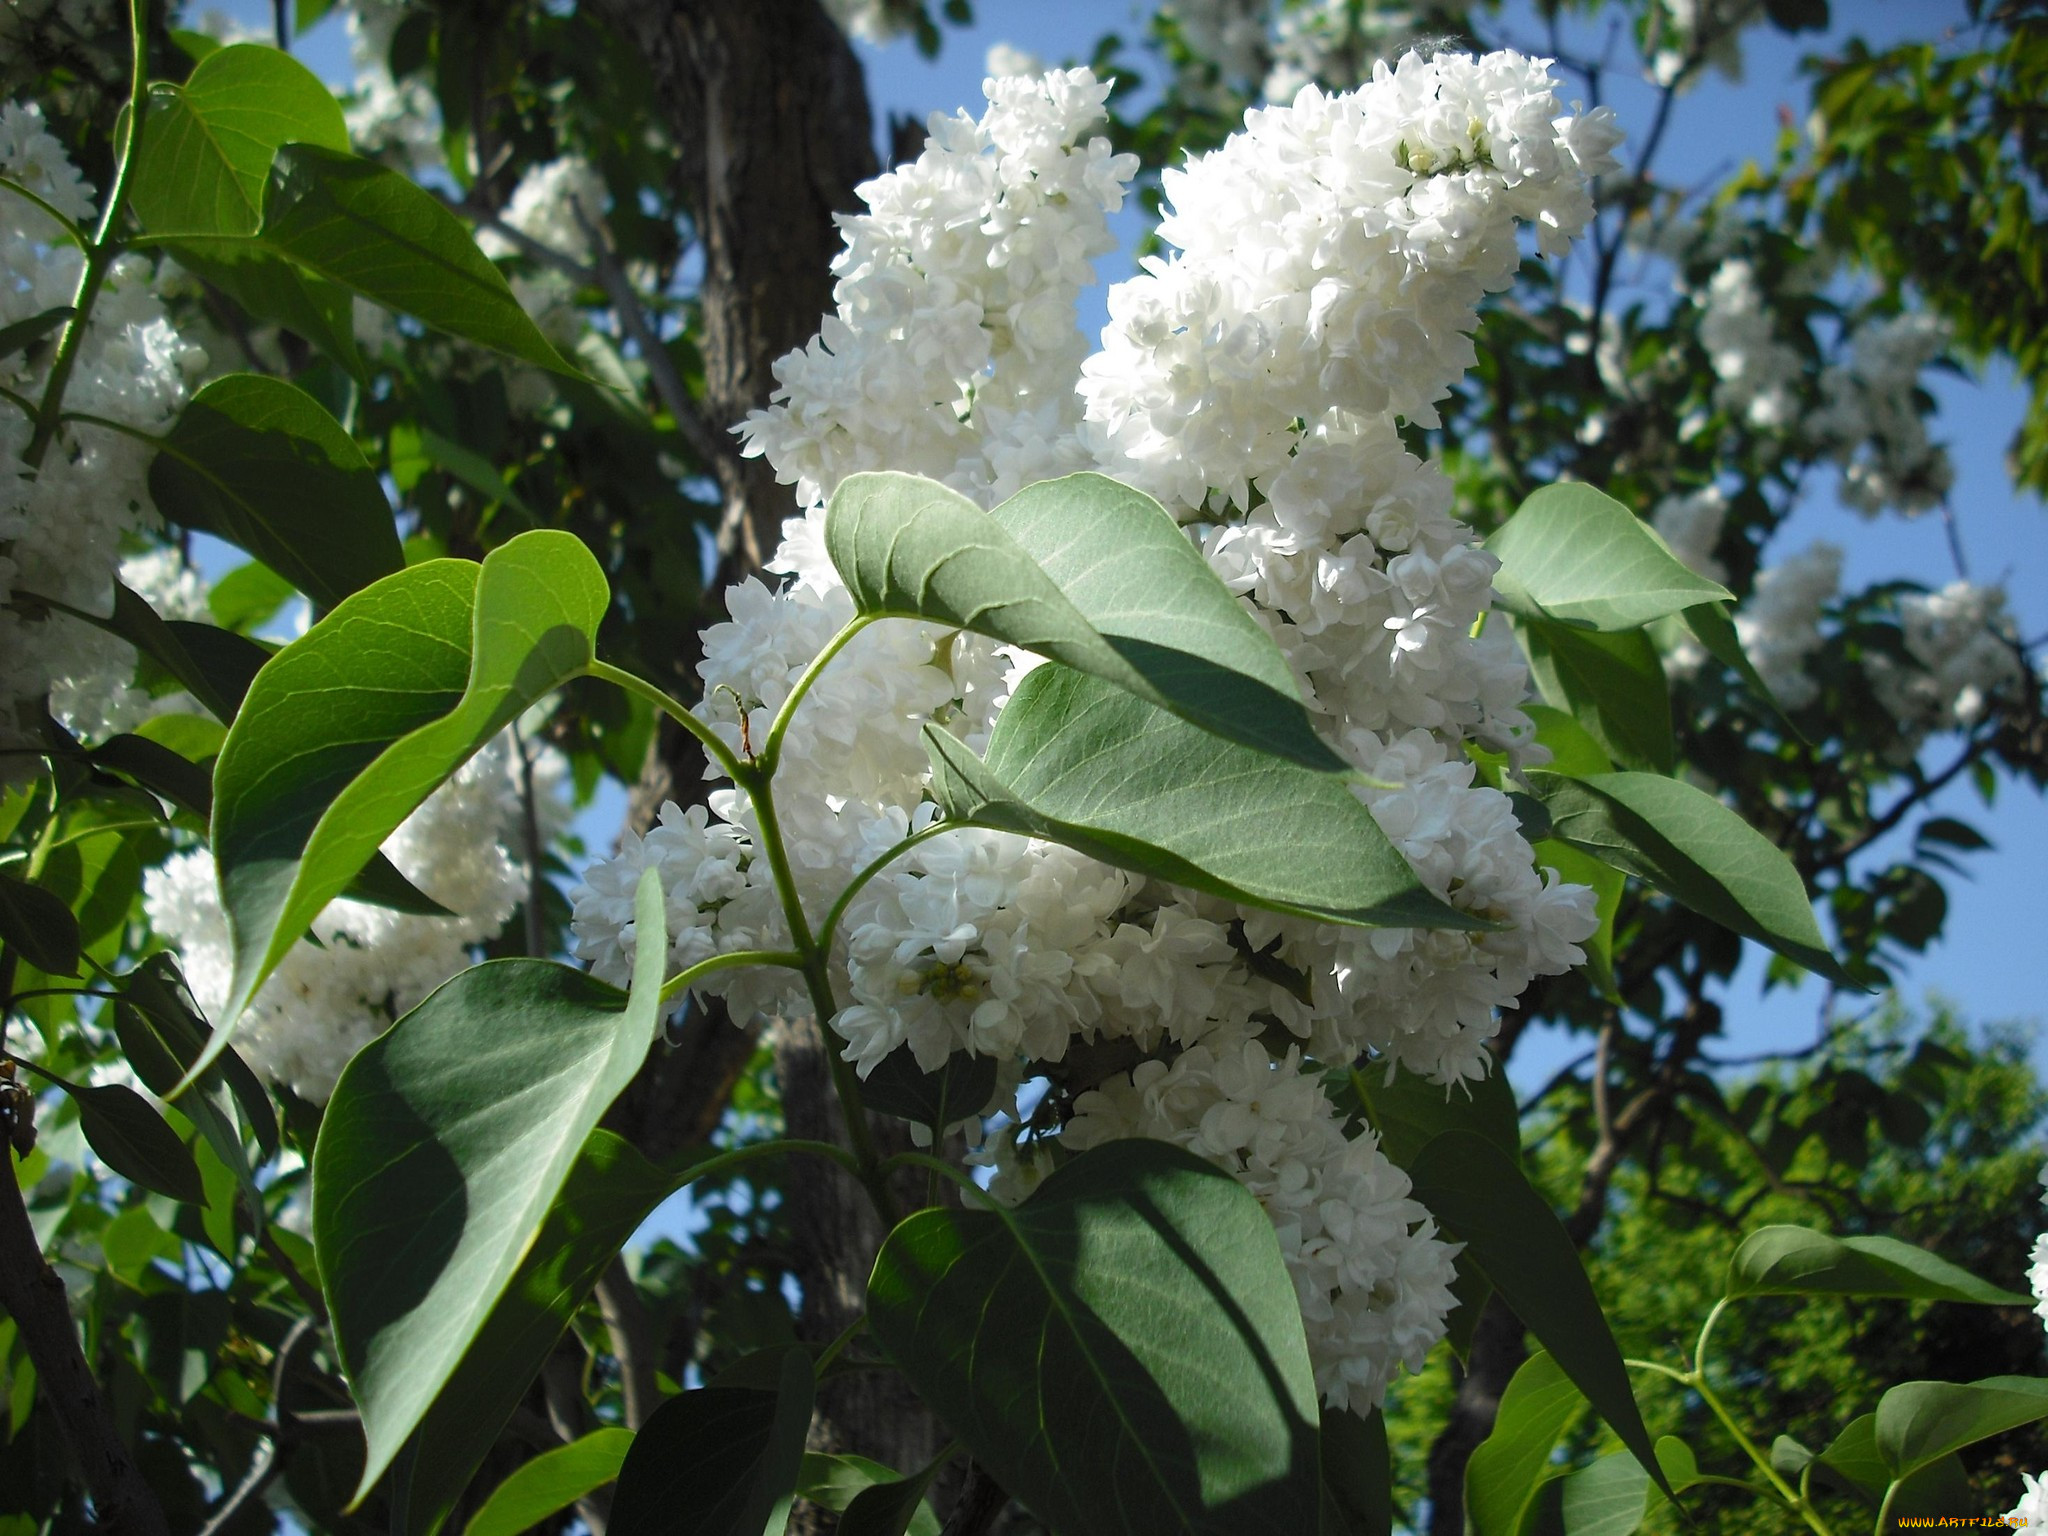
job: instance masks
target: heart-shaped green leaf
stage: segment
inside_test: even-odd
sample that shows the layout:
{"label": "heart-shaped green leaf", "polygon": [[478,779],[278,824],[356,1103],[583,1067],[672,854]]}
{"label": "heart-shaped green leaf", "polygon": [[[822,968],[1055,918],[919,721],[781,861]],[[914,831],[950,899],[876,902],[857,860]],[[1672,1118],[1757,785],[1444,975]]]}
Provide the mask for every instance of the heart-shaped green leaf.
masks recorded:
{"label": "heart-shaped green leaf", "polygon": [[355,591],[404,568],[404,557],[389,504],[370,467],[347,432],[310,395],[281,379],[237,373],[209,383],[190,400],[151,465],[148,482],[160,510],[172,520],[243,547],[322,607],[331,608]]}
{"label": "heart-shaped green leaf", "polygon": [[661,885],[651,869],[636,891],[636,946],[631,991],[624,994],[562,964],[525,959],[488,962],[448,982],[349,1061],[327,1110],[313,1158],[313,1227],[337,1351],[362,1415],[367,1449],[361,1491],[375,1484],[439,1395],[517,1272],[599,1117],[640,1066],[655,1033],[666,943]]}
{"label": "heart-shaped green leaf", "polygon": [[1734,600],[1731,592],[1685,567],[1653,529],[1621,503],[1583,483],[1561,483],[1539,488],[1486,540],[1485,548],[1502,562],[1494,582],[1504,608],[1522,618],[1551,619],[1559,623],[1608,632],[1628,630],[1697,605]]}
{"label": "heart-shaped green leaf", "polygon": [[289,54],[253,43],[220,47],[200,62],[183,85],[153,84],[137,163],[131,179],[130,205],[151,235],[253,236],[261,225],[264,189],[277,151],[286,144],[300,143],[346,153],[349,141],[341,108],[325,84]]}
{"label": "heart-shaped green leaf", "polygon": [[1619,1350],[1574,1245],[1551,1207],[1525,1176],[1518,1161],[1476,1131],[1460,1128],[1443,1132],[1430,1142],[1409,1169],[1414,1195],[1466,1249],[1463,1256],[1484,1276],[1661,1487],[1662,1477]]}
{"label": "heart-shaped green leaf", "polygon": [[1051,663],[1026,676],[999,718],[984,762],[946,733],[928,727],[924,737],[935,768],[935,793],[949,816],[1065,844],[1121,867],[1249,905],[1346,924],[1478,930],[1490,925],[1443,903],[1426,891],[1344,779],[1222,738],[1095,676]]}
{"label": "heart-shaped green leaf", "polygon": [[602,1130],[591,1132],[525,1256],[420,1423],[395,1476],[400,1495],[400,1517],[393,1528],[408,1536],[430,1536],[442,1526],[591,1289],[632,1234],[678,1183],[677,1177],[653,1165],[622,1140]]}
{"label": "heart-shaped green leaf", "polygon": [[1999,1376],[1973,1383],[1913,1382],[1892,1387],[1880,1399],[1875,1418],[1875,1445],[1894,1478],[1903,1478],[1953,1452],[1981,1440],[2048,1417],[2048,1380],[2018,1376]]}
{"label": "heart-shaped green leaf", "polygon": [[1528,775],[1551,812],[1555,837],[1615,867],[1646,880],[1686,907],[1848,988],[1862,988],[1827,948],[1797,870],[1778,847],[1714,797],[1686,783],[1657,775],[1621,772],[1576,779],[1537,770]]}
{"label": "heart-shaped green leaf", "polygon": [[586,668],[609,594],[602,572],[579,540],[566,533],[539,529],[519,536],[477,564],[435,560],[400,571],[355,594],[264,666],[236,718],[216,766],[213,844],[235,949],[235,979],[217,1040],[318,912],[370,862],[379,846],[432,792],[520,712]]}
{"label": "heart-shaped green leaf", "polygon": [[1743,1241],[1730,1263],[1726,1291],[1729,1296],[1805,1294],[1826,1294],[1962,1302],[2007,1306],[2031,1306],[2031,1298],[1997,1287],[1919,1247],[1881,1236],[1836,1237],[1790,1224],[1762,1227]]}
{"label": "heart-shaped green leaf", "polygon": [[1098,474],[1076,475],[1030,487],[989,514],[940,483],[896,472],[852,475],[833,493],[826,522],[826,546],[860,613],[931,620],[974,631],[1043,654],[1238,742],[1316,769],[1340,773],[1346,765],[1315,735],[1283,657],[1156,501]]}
{"label": "heart-shaped green leaf", "polygon": [[463,224],[430,194],[400,174],[364,159],[307,144],[292,144],[278,152],[266,194],[261,243],[268,250],[391,309],[407,313],[430,326],[550,370],[579,377],[520,307],[503,277],[479,249]]}
{"label": "heart-shaped green leaf", "polygon": [[1064,1536],[1171,1536],[1313,1529],[1319,1509],[1317,1406],[1297,1302],[1266,1213],[1235,1179],[1188,1153],[1160,1142],[1132,1140],[1092,1149],[1057,1171],[1016,1209],[922,1210],[899,1225],[881,1248],[869,1286],[870,1328],[928,1405],[1003,1487]]}
{"label": "heart-shaped green leaf", "polygon": [[517,1536],[615,1479],[635,1437],[631,1430],[608,1426],[536,1456],[502,1481],[464,1527],[464,1536]]}
{"label": "heart-shaped green leaf", "polygon": [[777,1352],[774,1385],[714,1385],[670,1398],[643,1425],[621,1470],[607,1536],[662,1536],[685,1530],[696,1536],[775,1536],[783,1530],[803,1461],[815,1390],[808,1352],[798,1347]]}

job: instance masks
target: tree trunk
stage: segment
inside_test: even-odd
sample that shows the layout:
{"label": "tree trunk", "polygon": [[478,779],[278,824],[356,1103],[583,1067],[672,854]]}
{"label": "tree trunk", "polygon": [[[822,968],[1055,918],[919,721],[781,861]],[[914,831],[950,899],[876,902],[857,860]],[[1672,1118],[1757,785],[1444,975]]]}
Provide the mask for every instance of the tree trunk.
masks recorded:
{"label": "tree trunk", "polygon": [[1472,1453],[1491,1433],[1505,1388],[1528,1355],[1522,1324],[1497,1294],[1487,1299],[1474,1332],[1467,1369],[1459,1373],[1458,1390],[1449,1420],[1431,1445],[1428,1461],[1428,1486],[1430,1502],[1429,1536],[1464,1536],[1463,1478]]}

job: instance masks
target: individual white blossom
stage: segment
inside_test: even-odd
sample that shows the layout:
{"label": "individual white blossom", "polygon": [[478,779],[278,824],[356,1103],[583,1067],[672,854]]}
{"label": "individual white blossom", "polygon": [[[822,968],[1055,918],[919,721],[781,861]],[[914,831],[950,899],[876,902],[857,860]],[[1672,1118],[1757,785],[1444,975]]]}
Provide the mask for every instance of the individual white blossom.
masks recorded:
{"label": "individual white blossom", "polygon": [[[405,1012],[471,963],[471,947],[496,935],[529,893],[522,770],[516,745],[508,732],[489,743],[412,814],[386,842],[383,850],[408,880],[454,915],[445,917],[408,914],[343,898],[331,902],[310,925],[317,942],[294,945],[250,1004],[235,1032],[234,1045],[254,1069],[314,1103],[326,1101],[346,1060]],[[179,853],[145,875],[144,905],[151,928],[175,946],[195,998],[209,1015],[224,1005],[232,979],[233,955],[211,854],[203,848]],[[559,831],[567,816],[561,789],[567,768],[559,753],[534,750],[535,813],[544,843]]]}
{"label": "individual white blossom", "polygon": [[2005,1517],[2005,1523],[2011,1528],[2039,1530],[2048,1521],[2048,1473],[2038,1477],[2023,1473],[2023,1492],[2017,1504]]}

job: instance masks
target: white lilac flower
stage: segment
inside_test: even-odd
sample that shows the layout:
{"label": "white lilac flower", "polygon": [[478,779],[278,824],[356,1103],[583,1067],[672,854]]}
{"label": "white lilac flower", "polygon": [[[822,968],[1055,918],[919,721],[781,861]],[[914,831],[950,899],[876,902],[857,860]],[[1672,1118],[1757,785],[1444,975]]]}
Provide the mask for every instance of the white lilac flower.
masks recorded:
{"label": "white lilac flower", "polygon": [[1788,709],[1804,708],[1818,696],[1818,686],[1806,669],[1806,663],[1823,642],[1819,623],[1839,587],[1843,555],[1838,546],[1818,541],[1803,552],[1758,573],[1751,595],[1736,614],[1735,625],[1743,648],[1778,702]]}
{"label": "white lilac flower", "polygon": [[1840,491],[1844,503],[1868,517],[1890,508],[1910,516],[1939,505],[1953,483],[1953,468],[1944,449],[1929,438],[1920,376],[1947,347],[1952,331],[1945,321],[1921,311],[1862,322],[1850,335],[1848,360],[1825,369],[1820,376],[1821,406],[1807,418],[1806,430],[1842,464]]}
{"label": "white lilac flower", "polygon": [[1800,353],[1778,337],[1776,319],[1758,286],[1754,267],[1745,258],[1725,259],[1696,300],[1700,305],[1699,338],[1718,381],[1715,398],[1721,407],[1759,430],[1789,429],[1798,420],[1798,383],[1803,370]]}
{"label": "white lilac flower", "polygon": [[2005,1516],[2005,1524],[2010,1528],[2039,1530],[2048,1520],[2048,1473],[2039,1477],[2023,1473],[2023,1491],[2017,1505]]}
{"label": "white lilac flower", "polygon": [[[522,177],[503,211],[504,222],[543,246],[580,262],[590,259],[589,228],[605,216],[606,188],[595,168],[579,156],[568,155],[530,168]],[[487,228],[478,231],[478,246],[495,259],[515,254],[516,246],[501,233]]]}
{"label": "white lilac flower", "polygon": [[2026,674],[2003,587],[1959,580],[1938,591],[1902,597],[1898,604],[1909,664],[1882,653],[1868,655],[1864,665],[1874,691],[1901,727],[1901,750],[1909,755],[1926,735],[1967,728],[1984,719],[1999,699],[2020,685]]}
{"label": "white lilac flower", "polygon": [[[325,1102],[349,1057],[471,961],[471,947],[496,935],[529,892],[521,764],[509,733],[492,740],[388,838],[383,851],[416,886],[455,915],[444,917],[407,914],[342,898],[330,903],[310,926],[320,942],[295,945],[254,998],[236,1031],[234,1046],[256,1070],[312,1101]],[[145,876],[145,909],[152,929],[175,945],[195,998],[209,1014],[224,1004],[232,979],[233,955],[210,852],[198,849],[175,855]],[[564,760],[550,748],[534,752],[535,810],[544,841],[566,821]]]}
{"label": "white lilac flower", "polygon": [[[1608,114],[1560,115],[1546,65],[1510,54],[1383,66],[1363,90],[1250,113],[1244,134],[1171,175],[1164,234],[1180,251],[1113,290],[1102,350],[1087,358],[1074,310],[1134,166],[1097,135],[1107,88],[1086,70],[988,80],[982,119],[936,117],[919,160],[867,185],[837,266],[836,307],[811,345],[778,361],[776,400],[742,427],[748,452],[767,455],[800,504],[771,567],[784,588],[742,583],[705,639],[702,716],[735,751],[759,743],[806,668],[853,611],[823,542],[823,503],[846,474],[879,467],[927,473],[989,506],[1025,483],[1098,468],[1157,494],[1287,658],[1326,737],[1379,785],[1359,797],[1434,894],[1499,924],[1480,934],[1338,928],[1246,909],[1126,874],[1056,845],[973,828],[942,832],[882,869],[847,905],[831,962],[837,1030],[860,1071],[903,1049],[929,1069],[961,1050],[996,1058],[1007,1080],[1088,1040],[1125,1040],[1152,1056],[1130,1084],[1185,1087],[1193,1119],[1120,1110],[1116,1083],[1084,1098],[1059,1140],[1071,1149],[1119,1134],[1165,1134],[1232,1169],[1267,1202],[1296,1275],[1326,1400],[1369,1404],[1442,1333],[1449,1254],[1369,1138],[1348,1141],[1301,1060],[1377,1059],[1448,1085],[1490,1070],[1486,1042],[1531,979],[1578,965],[1596,922],[1591,893],[1540,868],[1504,794],[1476,783],[1468,741],[1536,762],[1524,662],[1503,624],[1482,625],[1497,565],[1454,514],[1450,480],[1401,446],[1396,419],[1424,420],[1470,362],[1479,299],[1511,281],[1525,228],[1552,254],[1582,228],[1616,136]],[[890,621],[859,633],[793,715],[776,784],[776,807],[798,895],[815,918],[868,863],[936,816],[920,732],[937,726],[978,749],[1032,658],[935,625]],[[634,883],[646,866],[663,869],[674,965],[789,941],[747,797],[721,786],[700,811],[674,809],[573,892],[578,949],[601,976],[624,977]],[[702,982],[744,1018],[806,1009],[787,972],[733,967]],[[988,1153],[1016,1192],[1047,1165],[1005,1141]],[[1253,1037],[1278,1025],[1302,1042],[1277,1064]]]}

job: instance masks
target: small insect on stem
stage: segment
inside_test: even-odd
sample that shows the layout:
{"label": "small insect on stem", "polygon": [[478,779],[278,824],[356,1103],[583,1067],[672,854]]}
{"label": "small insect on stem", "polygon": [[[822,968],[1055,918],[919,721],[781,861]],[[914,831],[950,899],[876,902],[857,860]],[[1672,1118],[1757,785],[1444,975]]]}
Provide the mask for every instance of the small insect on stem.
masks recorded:
{"label": "small insect on stem", "polygon": [[756,762],[756,754],[751,742],[749,711],[747,704],[737,690],[726,684],[717,684],[714,691],[727,694],[732,698],[738,717],[741,755],[750,765]]}

